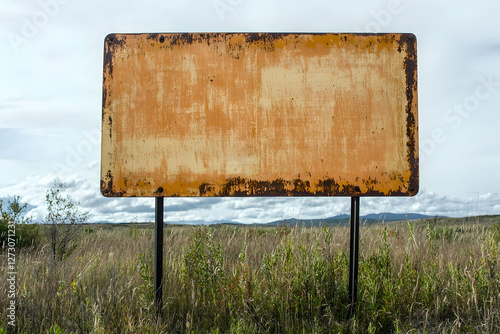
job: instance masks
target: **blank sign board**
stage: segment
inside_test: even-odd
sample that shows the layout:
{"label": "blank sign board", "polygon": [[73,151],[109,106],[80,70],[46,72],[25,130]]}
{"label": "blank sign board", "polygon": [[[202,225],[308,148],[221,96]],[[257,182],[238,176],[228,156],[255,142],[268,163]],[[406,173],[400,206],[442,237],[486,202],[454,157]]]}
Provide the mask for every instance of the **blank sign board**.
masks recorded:
{"label": "blank sign board", "polygon": [[167,33],[163,34],[111,34],[105,38],[102,127],[101,190],[104,196],[409,196],[418,193],[418,146],[416,38],[413,34],[251,33]]}

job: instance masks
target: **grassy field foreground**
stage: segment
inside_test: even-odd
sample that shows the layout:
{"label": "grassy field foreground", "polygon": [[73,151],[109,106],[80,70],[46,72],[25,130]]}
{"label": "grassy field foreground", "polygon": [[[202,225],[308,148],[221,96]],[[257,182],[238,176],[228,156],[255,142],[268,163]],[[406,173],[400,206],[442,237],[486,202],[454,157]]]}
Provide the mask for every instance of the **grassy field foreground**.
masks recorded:
{"label": "grassy field foreground", "polygon": [[[243,227],[229,226],[201,227],[176,226],[165,228],[164,303],[160,318],[155,316],[153,304],[153,285],[154,231],[151,225],[134,224],[116,227],[87,225],[74,252],[65,260],[54,260],[48,246],[20,249],[17,254],[16,332],[23,333],[328,333],[437,333],[500,333],[500,292],[499,251],[500,229],[498,217],[483,217],[473,221],[440,219],[427,222],[402,222],[361,228],[361,240],[357,316],[349,320],[347,311],[349,244],[349,231],[347,227],[330,228],[278,227]],[[0,333],[6,332],[8,298],[1,297],[0,302]],[[0,284],[3,297],[7,288],[6,255],[2,250]]]}

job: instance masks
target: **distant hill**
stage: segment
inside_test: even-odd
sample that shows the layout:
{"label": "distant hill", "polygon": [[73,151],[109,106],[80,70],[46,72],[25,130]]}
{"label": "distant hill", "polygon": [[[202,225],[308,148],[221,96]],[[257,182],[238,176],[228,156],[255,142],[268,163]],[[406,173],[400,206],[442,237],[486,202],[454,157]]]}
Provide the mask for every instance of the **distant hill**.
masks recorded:
{"label": "distant hill", "polygon": [[[165,224],[170,225],[234,225],[257,226],[271,226],[286,225],[293,226],[297,225],[309,227],[326,226],[348,226],[350,223],[350,215],[342,214],[330,218],[314,219],[294,219],[296,218],[273,221],[266,223],[245,224],[229,220],[217,220],[211,221],[203,220],[181,221],[165,221]],[[383,213],[378,214],[369,214],[364,216],[360,216],[360,221],[361,225],[370,225],[376,223],[399,221],[411,220],[430,219],[436,217],[412,213],[405,214]],[[107,221],[101,221],[92,223],[100,224],[112,224],[116,225],[124,223],[114,223]],[[443,216],[436,216],[439,218],[443,218]]]}
{"label": "distant hill", "polygon": [[206,225],[225,224],[242,224],[237,222],[229,220],[216,220],[212,221],[200,220],[195,220],[191,221],[165,221],[166,224],[177,225]]}
{"label": "distant hill", "polygon": [[365,216],[362,218],[378,219],[378,220],[382,219],[384,221],[388,222],[392,221],[411,220],[428,219],[436,217],[444,217],[442,216],[431,216],[414,213],[399,214],[389,213],[382,213],[378,214],[369,214]]}
{"label": "distant hill", "polygon": [[[314,227],[321,226],[348,226],[350,223],[350,215],[343,214],[332,217],[320,219],[289,219],[274,221],[263,225],[271,226],[284,225],[288,225],[293,226],[297,225],[309,227],[314,226]],[[376,223],[410,220],[428,219],[436,217],[412,213],[405,214],[383,213],[378,214],[369,214],[364,216],[360,216],[360,225],[370,225]]]}

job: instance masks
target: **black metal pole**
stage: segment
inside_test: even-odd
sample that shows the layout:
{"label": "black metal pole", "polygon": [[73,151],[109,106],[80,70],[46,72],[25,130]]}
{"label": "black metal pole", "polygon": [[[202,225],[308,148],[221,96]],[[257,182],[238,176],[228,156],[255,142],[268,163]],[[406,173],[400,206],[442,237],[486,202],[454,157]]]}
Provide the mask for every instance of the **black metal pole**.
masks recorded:
{"label": "black metal pole", "polygon": [[156,197],[155,200],[155,297],[154,301],[157,312],[160,313],[162,306],[162,284],[163,262],[163,247],[164,225],[163,211],[164,211],[164,197]]}
{"label": "black metal pole", "polygon": [[353,316],[355,312],[357,301],[358,266],[359,244],[359,224],[360,226],[359,210],[360,196],[355,196],[351,198],[350,234],[350,253],[349,276],[349,317]]}

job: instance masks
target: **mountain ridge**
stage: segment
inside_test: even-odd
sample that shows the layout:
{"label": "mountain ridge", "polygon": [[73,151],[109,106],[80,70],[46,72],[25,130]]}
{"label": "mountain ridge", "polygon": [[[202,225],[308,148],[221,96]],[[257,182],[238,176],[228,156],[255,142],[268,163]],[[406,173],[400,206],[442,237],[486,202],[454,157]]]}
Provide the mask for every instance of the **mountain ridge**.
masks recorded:
{"label": "mountain ridge", "polygon": [[[178,221],[165,221],[165,224],[170,225],[231,225],[254,226],[270,226],[287,225],[292,226],[299,225],[303,225],[308,227],[313,226],[338,226],[349,225],[350,221],[350,215],[346,214],[341,214],[335,216],[326,218],[300,219],[294,218],[277,220],[265,223],[241,223],[236,221],[223,219],[210,221],[206,220]],[[445,216],[432,216],[413,213],[396,214],[385,212],[387,213],[371,214],[360,216],[360,221],[361,225],[368,225],[379,222],[388,222],[409,220],[428,219],[434,218],[436,217],[441,218]],[[110,224],[120,224],[104,221],[95,222],[93,223]]]}
{"label": "mountain ridge", "polygon": [[[349,225],[350,221],[350,215],[344,214],[333,216],[334,217],[315,219],[294,219],[296,218],[273,221],[262,225],[270,226],[285,225],[305,225],[306,227],[313,226],[336,226]],[[360,225],[370,225],[379,222],[389,222],[409,220],[414,220],[434,218],[436,217],[441,218],[444,216],[431,216],[414,213],[409,213],[399,214],[384,212],[386,213],[372,214],[368,214],[360,217]]]}

